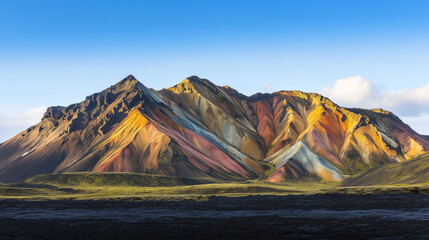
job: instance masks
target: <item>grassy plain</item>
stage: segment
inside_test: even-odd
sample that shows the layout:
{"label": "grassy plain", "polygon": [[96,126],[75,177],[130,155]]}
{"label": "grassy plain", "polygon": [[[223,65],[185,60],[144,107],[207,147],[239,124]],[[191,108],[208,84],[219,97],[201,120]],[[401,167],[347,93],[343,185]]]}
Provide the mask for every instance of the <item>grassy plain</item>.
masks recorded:
{"label": "grassy plain", "polygon": [[33,201],[42,200],[119,200],[136,201],[145,200],[168,201],[191,200],[202,201],[214,196],[240,197],[251,195],[284,195],[335,194],[365,194],[388,193],[429,193],[429,185],[414,185],[342,187],[337,184],[312,182],[268,183],[257,181],[231,182],[210,182],[210,179],[201,180],[160,176],[158,175],[128,173],[69,173],[71,174],[42,175],[31,178],[22,183],[6,184],[0,185],[0,199],[16,199]]}

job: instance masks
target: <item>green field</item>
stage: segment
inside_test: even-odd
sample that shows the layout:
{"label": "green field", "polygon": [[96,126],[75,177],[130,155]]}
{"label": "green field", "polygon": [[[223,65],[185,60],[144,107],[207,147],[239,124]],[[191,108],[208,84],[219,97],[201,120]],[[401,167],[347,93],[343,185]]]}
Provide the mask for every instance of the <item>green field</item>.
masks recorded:
{"label": "green field", "polygon": [[238,197],[252,195],[325,194],[339,193],[344,194],[365,194],[388,193],[429,193],[429,185],[374,186],[364,187],[360,186],[354,187],[343,187],[338,184],[309,182],[296,182],[275,184],[256,181],[238,182],[210,182],[210,179],[200,180],[145,174],[127,173],[69,173],[67,174],[41,175],[29,179],[22,183],[6,184],[0,185],[0,199],[41,200],[122,200],[132,201],[147,200],[167,201],[188,200],[206,200],[213,196],[219,196]]}
{"label": "green field", "polygon": [[125,173],[117,172],[113,173],[107,172],[100,173],[92,172],[72,172],[74,173],[52,174],[39,175],[25,180],[25,183],[32,184],[45,184],[59,186],[73,186],[78,187],[101,186],[142,186],[146,187],[169,186],[175,186],[192,185],[210,183],[215,180],[209,179],[200,179],[182,178],[150,174],[130,173]]}

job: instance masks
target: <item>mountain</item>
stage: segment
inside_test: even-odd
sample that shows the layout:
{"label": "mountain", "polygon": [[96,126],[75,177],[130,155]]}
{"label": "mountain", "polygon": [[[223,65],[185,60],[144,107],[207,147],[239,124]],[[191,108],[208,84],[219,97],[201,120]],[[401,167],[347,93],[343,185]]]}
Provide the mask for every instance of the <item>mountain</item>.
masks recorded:
{"label": "mountain", "polygon": [[397,163],[381,166],[369,169],[362,172],[345,180],[340,184],[343,186],[361,186],[384,185],[407,184],[429,184],[429,154],[425,154],[408,161]]}
{"label": "mountain", "polygon": [[296,91],[281,91],[270,94],[257,94],[246,96],[227,86],[218,86],[205,79],[193,76],[170,88],[157,91],[146,87],[131,75],[102,92],[87,97],[83,102],[64,107],[49,107],[40,122],[0,145],[0,182],[20,181],[39,174],[89,171],[94,172],[137,172],[189,178],[232,180],[259,179],[274,182],[307,179],[330,181],[339,181],[347,176],[375,166],[404,161],[428,152],[429,140],[411,129],[392,113],[379,109],[370,110],[342,108],[319,94]]}

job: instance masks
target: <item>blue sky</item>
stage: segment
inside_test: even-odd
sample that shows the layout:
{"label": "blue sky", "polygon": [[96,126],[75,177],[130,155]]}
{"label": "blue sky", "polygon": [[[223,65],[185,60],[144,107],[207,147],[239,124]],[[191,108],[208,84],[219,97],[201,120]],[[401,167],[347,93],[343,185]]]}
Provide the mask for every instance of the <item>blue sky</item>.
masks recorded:
{"label": "blue sky", "polygon": [[[67,105],[83,100],[86,96],[110,86],[129,74],[136,76],[143,84],[156,89],[172,86],[188,76],[195,75],[206,78],[219,85],[229,85],[246,94],[295,89],[305,91],[323,93],[341,105],[353,107],[384,107],[397,114],[419,132],[429,135],[429,109],[425,95],[429,95],[429,42],[429,0],[328,1],[203,1],[46,1],[0,0],[0,143],[38,121],[45,108],[52,105]],[[349,99],[340,93],[343,89],[362,98]],[[392,97],[405,100],[401,102],[388,100]],[[415,110],[407,111],[410,103]],[[346,88],[357,85],[352,89]]]}

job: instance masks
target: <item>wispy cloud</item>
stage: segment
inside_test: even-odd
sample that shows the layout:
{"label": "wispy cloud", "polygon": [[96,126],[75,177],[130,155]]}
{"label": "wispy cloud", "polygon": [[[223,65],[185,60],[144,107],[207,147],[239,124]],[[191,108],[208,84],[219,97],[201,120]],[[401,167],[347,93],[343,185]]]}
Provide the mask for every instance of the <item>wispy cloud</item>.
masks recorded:
{"label": "wispy cloud", "polygon": [[36,107],[38,108],[33,108],[21,113],[6,115],[0,115],[0,125],[5,126],[18,126],[29,125],[33,125],[39,122],[47,108],[45,107]]}
{"label": "wispy cloud", "polygon": [[373,108],[382,108],[391,111],[400,116],[403,120],[407,122],[416,130],[422,133],[429,134],[429,129],[425,126],[429,125],[429,84],[415,89],[406,89],[386,91],[376,88],[370,81],[360,76],[354,76],[352,77],[344,78],[337,80],[333,86],[326,87],[321,90],[322,94],[328,97],[335,102],[340,105],[348,107]]}
{"label": "wispy cloud", "polygon": [[33,108],[28,110],[24,112],[13,114],[4,114],[0,115],[0,143],[10,138],[29,127],[38,123],[41,119],[43,115],[46,110],[46,107],[39,107]]}
{"label": "wispy cloud", "polygon": [[260,90],[265,93],[268,92],[272,91],[271,90],[271,85],[268,83],[265,82],[260,85]]}

